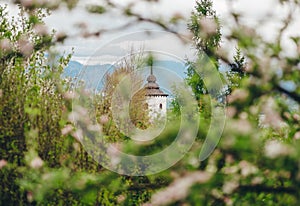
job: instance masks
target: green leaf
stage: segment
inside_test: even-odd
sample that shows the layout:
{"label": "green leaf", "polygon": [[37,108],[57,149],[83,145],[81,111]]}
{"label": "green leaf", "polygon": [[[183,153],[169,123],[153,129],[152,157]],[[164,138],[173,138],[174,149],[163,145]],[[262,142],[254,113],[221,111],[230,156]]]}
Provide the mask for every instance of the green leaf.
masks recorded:
{"label": "green leaf", "polygon": [[87,11],[91,13],[93,13],[102,14],[106,12],[106,8],[100,5],[90,5],[86,7]]}

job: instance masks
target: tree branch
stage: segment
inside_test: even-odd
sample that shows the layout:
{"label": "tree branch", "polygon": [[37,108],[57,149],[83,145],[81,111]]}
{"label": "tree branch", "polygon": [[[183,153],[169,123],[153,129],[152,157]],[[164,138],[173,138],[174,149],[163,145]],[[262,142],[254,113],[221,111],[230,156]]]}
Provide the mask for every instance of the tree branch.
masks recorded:
{"label": "tree branch", "polygon": [[278,194],[285,193],[298,196],[298,192],[297,188],[293,187],[270,187],[262,185],[241,185],[236,189],[237,191],[242,193],[251,192],[259,193],[263,192],[270,193],[274,193]]}
{"label": "tree branch", "polygon": [[278,91],[283,93],[285,94],[297,102],[300,103],[300,95],[295,92],[291,92],[285,89],[279,85],[275,85],[275,87]]}

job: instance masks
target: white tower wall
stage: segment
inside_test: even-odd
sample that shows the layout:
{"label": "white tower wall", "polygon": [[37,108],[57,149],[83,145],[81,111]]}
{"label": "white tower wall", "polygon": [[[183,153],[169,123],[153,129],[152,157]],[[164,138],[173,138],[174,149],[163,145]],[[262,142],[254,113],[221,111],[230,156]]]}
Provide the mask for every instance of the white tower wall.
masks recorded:
{"label": "white tower wall", "polygon": [[166,116],[167,110],[167,98],[168,94],[166,94],[161,90],[160,90],[159,86],[156,82],[156,78],[153,74],[153,70],[151,65],[151,67],[150,74],[147,79],[147,83],[145,84],[146,98],[149,117],[152,122],[158,119],[158,118],[162,118]]}
{"label": "white tower wall", "polygon": [[167,97],[165,96],[149,96],[148,95],[147,100],[149,115],[150,119],[153,120],[158,118],[162,118],[166,116],[167,110]]}

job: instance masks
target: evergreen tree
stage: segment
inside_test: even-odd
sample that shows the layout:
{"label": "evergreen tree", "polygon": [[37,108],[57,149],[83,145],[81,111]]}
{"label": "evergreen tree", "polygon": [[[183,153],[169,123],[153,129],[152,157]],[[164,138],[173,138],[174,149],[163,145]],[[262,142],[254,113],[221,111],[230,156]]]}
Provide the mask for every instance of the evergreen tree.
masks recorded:
{"label": "evergreen tree", "polygon": [[204,52],[211,57],[213,53],[220,45],[221,36],[219,20],[214,9],[213,10],[213,5],[211,0],[201,0],[196,2],[195,11],[193,11],[191,16],[190,23],[188,23],[188,28],[193,34],[193,39],[195,44],[196,50]]}
{"label": "evergreen tree", "polygon": [[[218,48],[220,44],[221,37],[219,20],[217,16],[215,11],[212,7],[212,0],[202,0],[196,2],[195,11],[192,12],[191,18],[188,24],[188,29],[192,32],[194,44],[197,51],[198,58],[200,58],[204,55],[207,55],[215,65],[218,70],[219,66],[219,63],[217,58],[213,55]],[[195,63],[188,60],[187,66],[187,76],[186,80],[188,85],[192,88],[196,98],[199,102],[201,95],[207,93],[204,83],[201,77],[195,70]]]}
{"label": "evergreen tree", "polygon": [[230,66],[230,70],[226,72],[226,76],[228,81],[228,87],[226,93],[226,95],[230,94],[234,89],[240,86],[241,81],[245,75],[246,75],[245,70],[246,63],[245,56],[243,56],[240,49],[238,48],[236,48],[236,53],[233,58],[234,58],[234,62],[229,65]]}

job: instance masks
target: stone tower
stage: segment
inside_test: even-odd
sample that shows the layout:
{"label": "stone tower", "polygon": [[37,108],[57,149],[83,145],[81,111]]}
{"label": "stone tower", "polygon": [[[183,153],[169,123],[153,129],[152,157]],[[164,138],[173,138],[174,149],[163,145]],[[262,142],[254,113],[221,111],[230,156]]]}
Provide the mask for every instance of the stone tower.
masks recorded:
{"label": "stone tower", "polygon": [[153,74],[153,69],[151,65],[151,67],[150,74],[147,79],[147,83],[145,84],[146,96],[146,107],[148,108],[150,120],[152,121],[155,119],[160,118],[166,116],[167,108],[167,100],[168,94],[166,94],[162,91],[160,90],[159,86],[156,82],[156,78]]}

